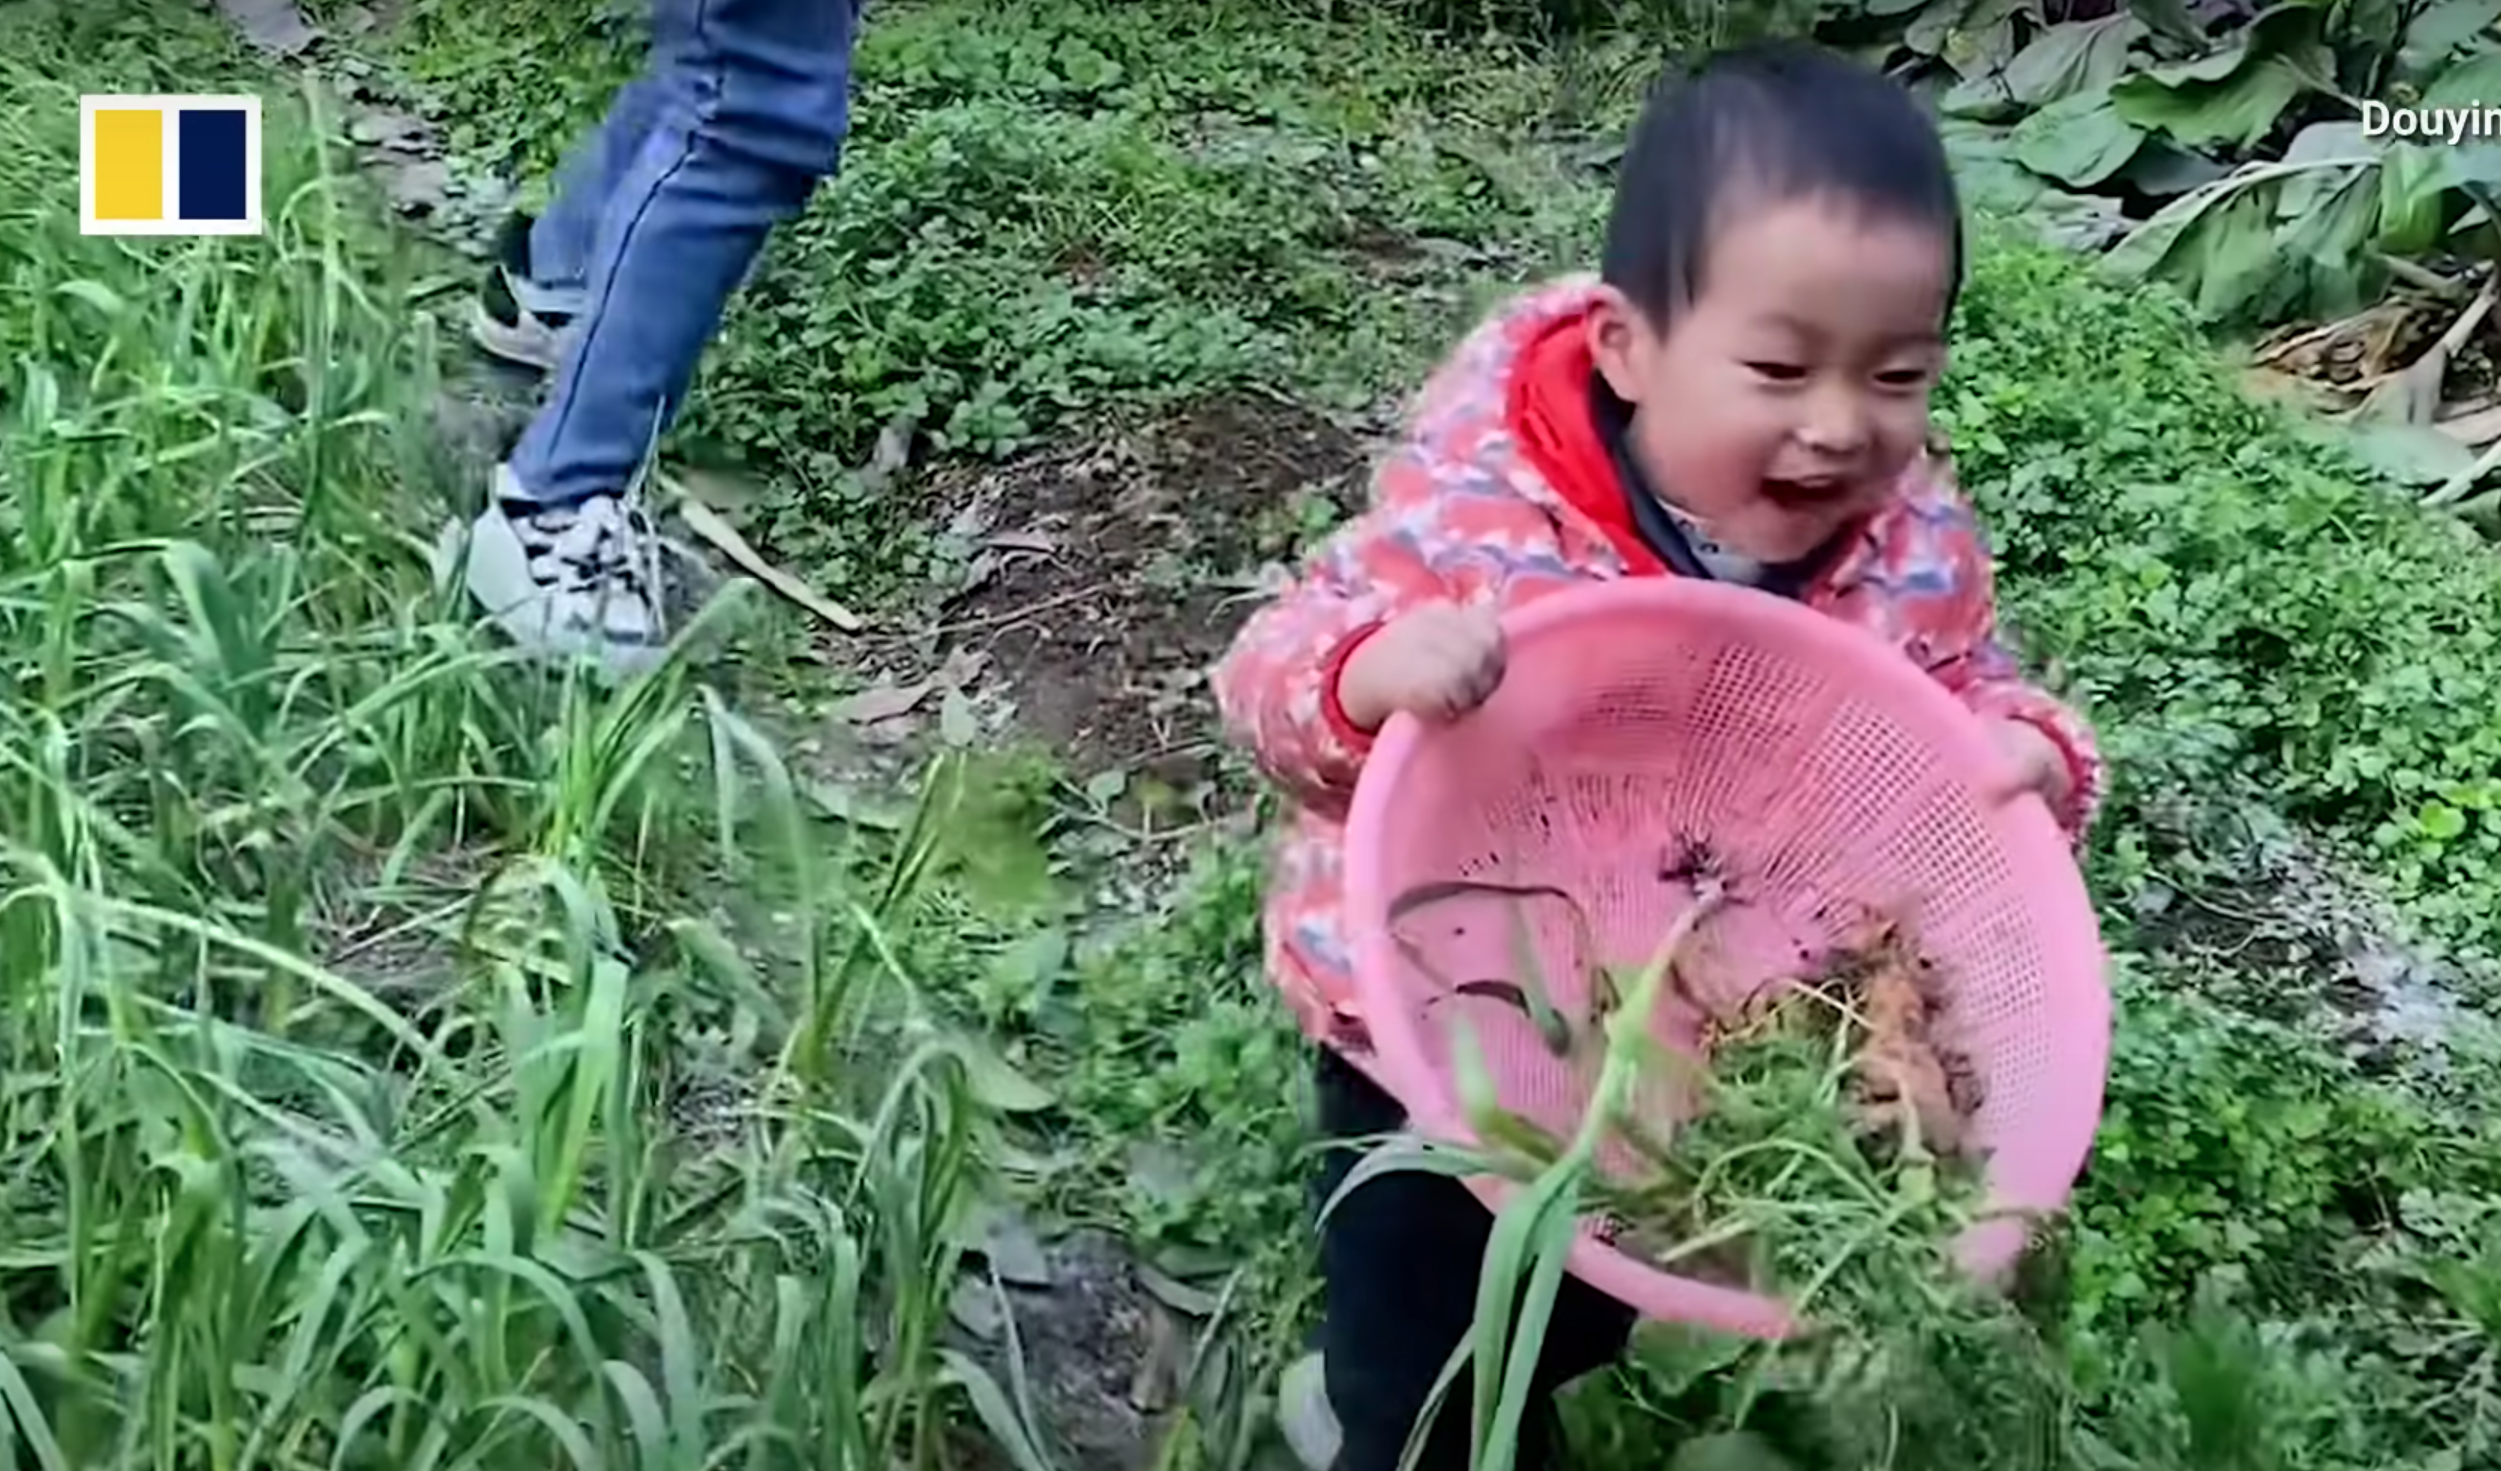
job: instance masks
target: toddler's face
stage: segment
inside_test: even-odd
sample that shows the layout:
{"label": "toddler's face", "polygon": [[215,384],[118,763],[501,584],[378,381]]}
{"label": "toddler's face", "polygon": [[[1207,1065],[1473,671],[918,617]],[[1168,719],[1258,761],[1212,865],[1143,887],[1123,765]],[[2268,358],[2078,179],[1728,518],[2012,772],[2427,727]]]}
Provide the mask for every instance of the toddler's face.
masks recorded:
{"label": "toddler's face", "polygon": [[1592,317],[1592,347],[1611,388],[1633,406],[1632,449],[1660,492],[1707,524],[1714,539],[1734,551],[1766,560],[1788,560],[1811,552],[1842,525],[1876,507],[1926,440],[1930,392],[1944,364],[1943,326],[1952,283],[1951,241],[1934,228],[1871,219],[1831,200],[1809,198],[1749,210],[1719,232],[1703,275],[1704,289],[1662,335],[1627,301],[1613,297]]}

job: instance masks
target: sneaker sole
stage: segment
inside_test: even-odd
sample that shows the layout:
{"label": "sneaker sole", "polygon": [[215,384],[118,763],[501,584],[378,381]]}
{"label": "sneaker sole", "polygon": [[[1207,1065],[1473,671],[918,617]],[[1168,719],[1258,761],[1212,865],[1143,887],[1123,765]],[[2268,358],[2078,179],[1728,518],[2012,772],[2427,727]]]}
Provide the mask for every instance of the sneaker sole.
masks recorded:
{"label": "sneaker sole", "polygon": [[564,335],[551,331],[530,317],[517,324],[507,324],[497,319],[482,302],[471,303],[470,335],[478,347],[499,360],[542,373],[552,373],[560,367],[566,344]]}

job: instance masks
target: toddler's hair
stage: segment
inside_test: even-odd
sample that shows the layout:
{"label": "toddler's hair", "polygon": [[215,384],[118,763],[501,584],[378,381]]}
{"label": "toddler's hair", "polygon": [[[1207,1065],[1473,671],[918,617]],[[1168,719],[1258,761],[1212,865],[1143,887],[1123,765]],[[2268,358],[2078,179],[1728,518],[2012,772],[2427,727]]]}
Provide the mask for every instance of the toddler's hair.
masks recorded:
{"label": "toddler's hair", "polygon": [[1874,221],[1935,226],[1948,240],[1957,290],[1962,273],[1963,241],[1958,198],[1941,139],[1921,104],[1890,78],[1828,50],[1802,43],[1776,42],[1745,47],[1713,57],[1691,75],[1663,77],[1633,129],[1620,168],[1604,249],[1601,275],[1661,328],[1702,292],[1712,238],[1734,211],[1823,196]]}

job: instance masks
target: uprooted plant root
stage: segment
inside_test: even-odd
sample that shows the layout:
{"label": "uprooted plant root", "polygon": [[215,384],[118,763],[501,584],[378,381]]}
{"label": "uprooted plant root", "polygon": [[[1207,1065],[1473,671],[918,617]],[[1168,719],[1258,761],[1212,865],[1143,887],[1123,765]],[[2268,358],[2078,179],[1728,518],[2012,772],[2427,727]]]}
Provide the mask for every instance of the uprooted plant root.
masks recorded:
{"label": "uprooted plant root", "polygon": [[[1983,1100],[1978,1075],[1968,1057],[1941,1042],[1946,999],[1936,966],[1924,956],[1906,924],[1873,916],[1810,970],[1705,1027],[1698,1058],[1642,1039],[1645,1070],[1665,1067],[1688,1102],[1681,1119],[1617,1117],[1609,1134],[1641,1168],[1591,1178],[1585,1200],[1600,1222],[1600,1238],[1641,1260],[1681,1275],[1755,1291],[1778,1292],[1814,1276],[1839,1242],[1875,1233],[1937,1241],[1976,1197],[1976,1180],[1959,1156]],[[1625,975],[1599,966],[1585,978],[1586,1014],[1565,1017],[1526,937],[1516,909],[1523,900],[1572,902],[1554,890],[1471,883],[1434,885],[1393,905],[1394,918],[1445,899],[1496,897],[1514,906],[1513,977],[1444,987],[1457,995],[1501,1002],[1533,1022],[1559,1064],[1577,1069],[1591,1063],[1626,992]],[[1559,1157],[1562,1141],[1490,1102],[1491,1080],[1479,1075],[1469,1117],[1496,1170],[1527,1179]],[[1666,994],[1691,1002],[1698,996],[1683,955],[1693,927],[1683,922],[1666,955]]]}
{"label": "uprooted plant root", "polygon": [[1945,1002],[1934,964],[1920,953],[1899,921],[1881,920],[1870,924],[1866,940],[1839,953],[1818,985],[1862,1019],[1866,1035],[1854,1068],[1854,1111],[1865,1134],[1943,1155],[1960,1151],[1983,1099],[1979,1077],[1966,1054],[1942,1046],[1936,1038]]}

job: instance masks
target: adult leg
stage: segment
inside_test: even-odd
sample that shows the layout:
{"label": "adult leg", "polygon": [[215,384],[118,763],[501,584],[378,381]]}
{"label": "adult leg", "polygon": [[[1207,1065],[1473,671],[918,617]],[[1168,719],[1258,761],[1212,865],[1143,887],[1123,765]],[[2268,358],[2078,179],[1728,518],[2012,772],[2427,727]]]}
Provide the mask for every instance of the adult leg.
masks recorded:
{"label": "adult leg", "polygon": [[[1492,1229],[1492,1214],[1457,1180],[1414,1172],[1390,1172],[1349,1193],[1321,1229],[1324,1318],[1319,1344],[1328,1405],[1341,1438],[1334,1471],[1392,1471],[1444,1365],[1472,1328],[1478,1278]],[[1549,1465],[1556,1431],[1552,1395],[1565,1384],[1619,1356],[1635,1321],[1632,1311],[1568,1276],[1558,1294],[1516,1463],[1524,1471]],[[1344,1059],[1324,1050],[1316,1074],[1320,1132],[1332,1143],[1392,1132],[1405,1125],[1399,1105]],[[1463,1370],[1434,1423],[1420,1466],[1461,1471],[1469,1464],[1471,1378]],[[1342,1185],[1360,1156],[1353,1148],[1331,1147],[1317,1182],[1317,1199],[1324,1202]]]}
{"label": "adult leg", "polygon": [[647,529],[623,497],[690,385],[703,349],[772,226],[800,211],[819,180],[834,169],[847,128],[849,64],[858,0],[659,0],[655,14],[656,92],[651,124],[599,213],[582,306],[550,395],[497,478],[495,501],[474,529],[468,579],[471,591],[516,640],[551,653],[590,652],[620,671],[656,663],[664,643]]}
{"label": "adult leg", "polygon": [[481,347],[502,360],[551,373],[560,365],[585,297],[601,221],[659,114],[664,92],[659,76],[670,62],[655,42],[647,73],[618,89],[601,123],[577,143],[559,170],[547,209],[535,218],[517,213],[508,219],[494,244],[494,262],[484,281],[472,323],[472,335]]}

